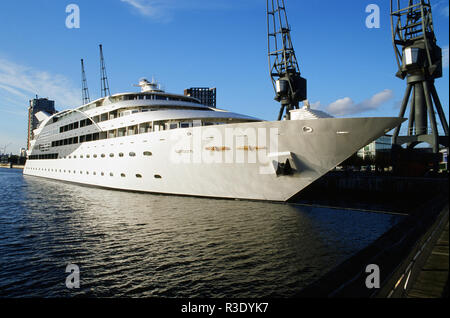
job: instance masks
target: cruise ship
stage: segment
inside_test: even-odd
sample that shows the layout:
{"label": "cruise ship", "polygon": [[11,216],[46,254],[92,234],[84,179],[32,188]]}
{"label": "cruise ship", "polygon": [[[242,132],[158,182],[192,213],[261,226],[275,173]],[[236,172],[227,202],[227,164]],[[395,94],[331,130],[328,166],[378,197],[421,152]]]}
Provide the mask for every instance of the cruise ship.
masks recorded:
{"label": "cruise ship", "polygon": [[394,117],[334,118],[324,112],[312,109],[307,104],[302,108],[291,111],[289,120],[268,121],[204,105],[194,97],[167,93],[155,83],[142,79],[139,84],[141,91],[116,94],[98,99],[76,108],[51,114],[41,111],[35,115],[40,124],[33,132],[23,173],[26,175],[113,189],[154,193],[219,198],[280,201],[287,201],[363,147],[400,124],[405,119]]}

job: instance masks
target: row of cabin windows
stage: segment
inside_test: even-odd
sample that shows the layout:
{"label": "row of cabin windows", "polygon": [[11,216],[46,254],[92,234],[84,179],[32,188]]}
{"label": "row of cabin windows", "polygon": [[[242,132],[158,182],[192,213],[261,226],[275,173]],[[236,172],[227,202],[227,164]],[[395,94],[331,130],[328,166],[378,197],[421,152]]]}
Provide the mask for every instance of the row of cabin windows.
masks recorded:
{"label": "row of cabin windows", "polygon": [[[133,114],[140,112],[146,112],[151,110],[155,110],[158,108],[151,108],[153,109],[145,108],[140,109],[116,110],[97,115],[90,118],[85,119],[68,124],[59,128],[60,133],[61,133],[88,126],[93,124],[93,122],[97,123]],[[200,108],[203,110],[208,110],[206,109]],[[156,98],[159,99],[164,99],[162,98]]]}
{"label": "row of cabin windows", "polygon": [[[29,169],[39,171],[57,172],[64,173],[71,173],[75,174],[78,172],[75,170],[70,170],[60,169],[40,168],[36,168],[32,167],[34,168],[26,168]],[[161,175],[155,174],[153,178],[160,179],[162,178]],[[136,179],[137,178],[141,178],[143,177],[142,174],[135,174]],[[126,177],[126,174],[125,173],[121,173],[120,176],[124,178]],[[110,171],[109,176],[113,177],[115,173],[111,172]],[[101,177],[102,176],[106,176],[104,172],[100,172]],[[91,173],[89,171],[85,171],[85,174],[88,175]],[[92,172],[92,175],[97,175],[97,172],[93,171],[95,172]],[[83,174],[83,171],[81,170],[80,169],[79,174]]]}
{"label": "row of cabin windows", "polygon": [[[89,154],[85,155],[79,155],[80,160],[81,159],[86,158],[91,158],[91,155]],[[148,151],[144,151],[143,154],[143,156],[152,156],[152,152]],[[76,159],[77,157],[77,155],[72,155],[74,156],[67,156],[62,158],[66,159],[64,158],[73,159],[71,158]],[[137,153],[133,152],[129,152],[128,156],[129,155],[131,157],[135,157]],[[120,157],[124,157],[124,153],[121,152],[117,154]],[[116,155],[113,153],[111,153],[110,152],[109,157],[113,158]],[[101,158],[105,158],[107,156],[104,153],[100,155]],[[92,157],[94,158],[96,158],[100,157],[96,154],[93,154]]]}
{"label": "row of cabin windows", "polygon": [[46,154],[34,155],[30,155],[28,159],[31,160],[35,160],[52,159],[57,159],[58,157],[58,153],[53,153],[51,154]]}
{"label": "row of cabin windows", "polygon": [[148,133],[154,131],[171,130],[169,129],[186,128],[193,127],[197,125],[210,126],[216,124],[223,124],[225,123],[203,122],[199,121],[173,122],[153,122],[155,123],[150,122],[142,123],[138,125],[129,126],[101,132],[63,139],[61,140],[53,141],[51,144],[52,147],[56,147],[92,141],[128,136],[139,134]]}
{"label": "row of cabin windows", "polygon": [[[31,160],[53,159],[58,159],[58,155],[59,154],[56,153],[52,154],[46,154],[34,155],[30,155],[28,159]],[[144,151],[142,156],[152,156],[152,152],[148,151]],[[129,152],[128,156],[133,157],[137,156],[135,152]],[[124,157],[124,153],[121,152],[117,155],[120,157]],[[92,155],[93,159],[98,157],[97,153]],[[101,159],[106,157],[105,153],[100,155]],[[114,153],[110,153],[108,157],[114,157]],[[91,155],[89,154],[88,153],[85,157],[90,159]],[[63,159],[67,158],[71,159],[73,157],[71,156],[67,156],[69,157],[62,157]],[[79,158],[83,159],[84,155],[79,155]],[[73,155],[74,160],[75,159],[77,158],[77,155]]]}
{"label": "row of cabin windows", "polygon": [[83,120],[71,123],[60,127],[60,133],[66,132],[72,130],[87,126],[91,125],[93,124],[91,120],[89,119],[83,119]]}
{"label": "row of cabin windows", "polygon": [[[163,96],[165,95],[155,94],[142,93],[140,94],[133,94],[110,97],[112,102],[116,102],[130,100],[159,100],[180,101],[201,104],[198,100],[181,97]],[[103,105],[102,101],[97,101],[96,103],[89,104],[79,109],[82,111],[85,111],[93,108],[98,107]]]}

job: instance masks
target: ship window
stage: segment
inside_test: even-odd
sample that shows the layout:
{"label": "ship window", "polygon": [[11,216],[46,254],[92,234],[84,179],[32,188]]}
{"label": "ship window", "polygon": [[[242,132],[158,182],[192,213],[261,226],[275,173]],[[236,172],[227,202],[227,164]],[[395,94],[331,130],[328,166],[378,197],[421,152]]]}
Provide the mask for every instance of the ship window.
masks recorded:
{"label": "ship window", "polygon": [[95,142],[95,140],[99,140],[99,133],[94,133],[92,136],[92,138]]}
{"label": "ship window", "polygon": [[101,172],[101,176],[104,176],[104,172]]}
{"label": "ship window", "polygon": [[137,155],[133,152],[131,152],[130,151],[129,156],[133,157]]}
{"label": "ship window", "polygon": [[73,130],[73,123],[71,123],[70,125],[69,123],[69,128],[67,129],[72,130]]}
{"label": "ship window", "polygon": [[112,119],[117,118],[117,110],[109,112],[109,119]]}
{"label": "ship window", "polygon": [[92,125],[92,121],[90,119],[86,119],[86,126],[91,125]]}
{"label": "ship window", "polygon": [[114,154],[112,153],[109,154],[110,157],[114,157]]}
{"label": "ship window", "polygon": [[117,133],[118,132],[114,129],[115,130],[109,130],[108,133],[108,138],[115,138]]}
{"label": "ship window", "polygon": [[79,127],[79,123],[78,122],[74,122],[76,123],[73,123],[73,129],[77,129]]}
{"label": "ship window", "polygon": [[135,126],[129,126],[128,129],[127,135],[134,135],[138,133],[137,129],[137,125],[133,125]]}
{"label": "ship window", "polygon": [[190,127],[190,123],[186,122],[182,122],[184,123],[180,123],[180,127],[183,128],[189,128]]}
{"label": "ship window", "polygon": [[160,175],[156,174],[155,173],[154,178],[161,179],[162,177]]}
{"label": "ship window", "polygon": [[94,154],[93,157],[96,158],[97,158],[97,154]]}
{"label": "ship window", "polygon": [[102,115],[101,113],[100,120],[100,121],[104,121],[108,120],[108,113],[103,113]]}
{"label": "ship window", "polygon": [[89,174],[88,170],[87,172],[86,170],[86,174]]}
{"label": "ship window", "polygon": [[117,136],[119,137],[126,136],[126,128],[120,128],[119,127]]}
{"label": "ship window", "polygon": [[85,140],[85,136],[84,135],[79,137],[80,143],[84,142]]}
{"label": "ship window", "polygon": [[87,142],[92,140],[92,134],[88,134],[87,136],[86,134],[86,140]]}
{"label": "ship window", "polygon": [[101,157],[104,158],[105,156],[105,154],[101,154]]}
{"label": "ship window", "polygon": [[96,116],[95,116],[92,118],[95,123],[98,123],[100,119],[100,116],[98,115]]}
{"label": "ship window", "polygon": [[140,174],[136,174],[136,178],[142,178],[142,175]]}
{"label": "ship window", "polygon": [[146,151],[142,154],[145,156],[152,156],[152,153],[150,151]]}
{"label": "ship window", "polygon": [[87,156],[86,154],[86,158],[90,158],[90,157],[89,153]]}
{"label": "ship window", "polygon": [[139,134],[144,133],[146,133],[151,132],[151,128],[152,128],[151,122],[146,122],[148,123],[141,123],[139,126]]}
{"label": "ship window", "polygon": [[123,157],[125,155],[123,153],[119,153],[119,157]]}
{"label": "ship window", "polygon": [[121,177],[125,177],[126,175],[123,173],[121,173]]}
{"label": "ship window", "polygon": [[110,176],[113,176],[113,173],[111,171]]}
{"label": "ship window", "polygon": [[169,129],[174,129],[178,128],[178,123],[172,123],[169,125]]}
{"label": "ship window", "polygon": [[62,133],[64,131],[64,127],[62,125],[60,128],[60,133]]}
{"label": "ship window", "polygon": [[96,175],[96,172],[93,172],[93,175]]}
{"label": "ship window", "polygon": [[85,121],[84,119],[80,121],[80,127],[84,127],[86,124],[86,119]]}
{"label": "ship window", "polygon": [[83,155],[80,155],[80,158],[83,158]]}
{"label": "ship window", "polygon": [[74,156],[73,156],[75,160],[77,157],[75,154]]}
{"label": "ship window", "polygon": [[78,137],[73,137],[73,143],[76,144],[78,143]]}

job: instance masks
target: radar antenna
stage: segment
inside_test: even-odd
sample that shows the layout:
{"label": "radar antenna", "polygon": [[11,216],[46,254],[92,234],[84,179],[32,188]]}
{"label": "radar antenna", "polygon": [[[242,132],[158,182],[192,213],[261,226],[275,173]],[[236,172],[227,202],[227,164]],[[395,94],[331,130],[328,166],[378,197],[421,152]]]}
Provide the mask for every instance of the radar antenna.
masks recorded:
{"label": "radar antenna", "polygon": [[[392,37],[398,68],[396,76],[402,79],[407,79],[407,88],[402,102],[399,116],[404,117],[412,91],[410,107],[407,136],[399,136],[401,124],[394,131],[392,142],[398,147],[405,143],[410,150],[420,143],[426,142],[432,146],[434,154],[439,152],[439,144],[448,147],[448,124],[434,84],[435,79],[442,77],[442,49],[436,44],[430,1],[426,0],[391,0],[391,17]],[[438,114],[445,136],[439,136],[434,108]],[[428,128],[428,121],[430,122],[431,133]]]}
{"label": "radar antenna", "polygon": [[88,89],[86,77],[84,67],[84,62],[82,58],[81,60],[81,64],[82,82],[82,104],[86,104],[90,102],[89,92]]}
{"label": "radar antenna", "polygon": [[105,97],[110,95],[109,85],[107,76],[106,71],[103,54],[102,46],[101,44],[99,45],[100,51],[100,62],[101,82],[101,97]]}
{"label": "radar antenna", "polygon": [[307,99],[307,89],[306,80],[300,76],[300,71],[290,36],[290,28],[287,18],[284,0],[267,0],[268,53],[270,74],[276,95],[274,99],[282,104],[281,105],[278,120],[281,120],[286,110],[286,119],[290,119],[290,110],[299,108],[299,102]]}

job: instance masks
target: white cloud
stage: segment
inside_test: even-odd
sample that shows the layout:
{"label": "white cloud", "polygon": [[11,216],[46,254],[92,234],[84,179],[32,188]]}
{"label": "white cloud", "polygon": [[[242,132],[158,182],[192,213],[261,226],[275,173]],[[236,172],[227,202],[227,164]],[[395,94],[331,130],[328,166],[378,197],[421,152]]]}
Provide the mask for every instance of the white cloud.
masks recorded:
{"label": "white cloud", "polygon": [[[15,106],[26,107],[29,99],[33,98],[36,94],[42,97],[47,97],[54,100],[59,109],[64,108],[71,108],[81,104],[80,89],[76,88],[69,79],[62,75],[58,74],[54,74],[23,65],[18,64],[7,59],[0,57],[0,101],[13,100],[17,101]],[[14,106],[8,103],[9,107]]]}
{"label": "white cloud", "polygon": [[350,97],[346,97],[335,101],[330,104],[326,107],[326,111],[333,115],[337,116],[341,116],[352,115],[361,113],[372,110],[376,110],[378,108],[386,102],[393,98],[393,90],[386,89],[363,101],[359,103],[355,103]]}
{"label": "white cloud", "polygon": [[159,22],[168,22],[172,20],[172,17],[175,11],[182,10],[216,9],[218,8],[223,9],[232,6],[225,0],[217,0],[213,1],[207,0],[194,0],[184,1],[176,0],[122,0],[120,1],[130,5],[140,14]]}

